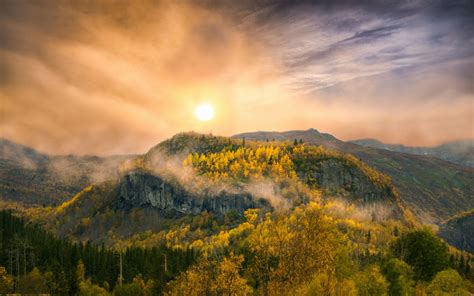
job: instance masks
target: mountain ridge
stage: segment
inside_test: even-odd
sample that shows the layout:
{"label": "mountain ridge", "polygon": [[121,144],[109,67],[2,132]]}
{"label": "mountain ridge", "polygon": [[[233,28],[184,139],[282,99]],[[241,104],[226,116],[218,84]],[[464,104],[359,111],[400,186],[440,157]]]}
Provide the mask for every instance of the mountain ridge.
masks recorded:
{"label": "mountain ridge", "polygon": [[361,139],[349,141],[351,143],[357,144],[366,147],[377,148],[397,152],[435,157],[455,163],[471,167],[474,167],[474,139],[467,139],[447,142],[433,147],[413,146],[408,146],[401,144],[388,144],[372,138],[365,139]]}
{"label": "mountain ridge", "polygon": [[474,189],[472,185],[474,173],[474,169],[436,158],[390,151],[374,148],[361,146],[354,143],[341,141],[334,137],[325,137],[315,129],[281,132],[260,132],[237,134],[231,138],[265,141],[276,137],[289,142],[300,139],[305,143],[312,145],[319,145],[334,150],[352,154],[368,164],[391,177],[402,198],[408,205],[419,219],[428,223],[439,223],[443,220],[458,213],[474,207]]}
{"label": "mountain ridge", "polygon": [[[370,168],[352,156],[315,147],[311,148],[296,147],[290,144],[278,146],[272,144],[248,142],[244,146],[229,138],[202,135],[194,133],[181,133],[155,146],[147,153],[131,161],[115,180],[109,180],[86,188],[48,214],[44,218],[48,227],[61,235],[75,239],[90,240],[100,243],[111,243],[105,239],[104,233],[113,233],[117,236],[126,238],[138,233],[149,231],[166,231],[185,221],[194,220],[207,213],[218,221],[242,219],[244,210],[253,208],[286,210],[315,199],[320,200],[320,191],[324,198],[338,197],[360,209],[360,214],[377,221],[397,220],[412,224],[411,215],[398,196],[389,179]],[[283,159],[293,152],[294,169],[298,175],[293,178],[272,181],[256,177],[258,181],[244,182],[225,180],[215,184],[203,174],[196,170],[196,175],[183,179],[178,179],[188,173],[182,161],[186,154],[201,152],[199,160],[221,152],[220,160],[226,159],[228,151],[242,155],[259,154],[265,153],[263,147],[274,147],[268,150],[273,155],[280,152]],[[275,164],[278,158],[273,158],[271,162]],[[201,191],[192,191],[197,186]],[[264,160],[261,165],[268,164]],[[136,216],[144,218],[136,220]]]}
{"label": "mountain ridge", "polygon": [[[49,165],[41,165],[36,168],[12,166],[12,162],[4,157],[5,153],[0,154],[0,184],[0,194],[3,198],[23,201],[28,200],[22,196],[34,195],[34,204],[57,204],[66,200],[94,181],[93,168],[106,164],[109,172],[99,179],[115,178],[120,172],[120,165],[133,159],[152,163],[155,156],[161,157],[161,153],[169,154],[211,151],[218,151],[230,143],[234,145],[242,144],[243,138],[247,141],[258,140],[264,142],[269,142],[275,138],[291,143],[295,139],[302,139],[304,143],[311,145],[321,145],[326,148],[345,153],[351,153],[371,166],[392,177],[394,184],[404,201],[414,212],[418,218],[431,223],[437,223],[449,217],[473,207],[474,201],[470,197],[474,196],[473,188],[470,184],[473,174],[473,169],[434,158],[365,147],[352,143],[346,143],[329,134],[321,133],[315,129],[301,131],[297,130],[282,132],[265,132],[247,133],[236,135],[231,138],[205,135],[194,133],[181,133],[156,145],[143,155],[139,156],[123,156],[123,158],[110,157],[111,163],[99,157],[84,157],[62,156],[58,158],[46,156],[40,153],[36,154],[34,149],[29,149],[25,146],[17,146],[28,155],[32,155]],[[81,168],[66,180],[59,179],[48,161],[53,159],[60,164],[58,168]]]}

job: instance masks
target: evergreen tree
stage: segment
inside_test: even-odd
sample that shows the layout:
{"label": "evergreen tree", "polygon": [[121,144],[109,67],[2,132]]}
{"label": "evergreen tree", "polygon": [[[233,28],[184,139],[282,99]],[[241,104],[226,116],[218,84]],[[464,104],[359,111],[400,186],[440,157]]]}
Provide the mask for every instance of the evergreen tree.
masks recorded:
{"label": "evergreen tree", "polygon": [[406,233],[399,237],[392,247],[392,251],[395,256],[403,260],[413,267],[415,275],[415,280],[429,281],[440,271],[449,267],[449,257],[447,245],[430,230],[416,230]]}

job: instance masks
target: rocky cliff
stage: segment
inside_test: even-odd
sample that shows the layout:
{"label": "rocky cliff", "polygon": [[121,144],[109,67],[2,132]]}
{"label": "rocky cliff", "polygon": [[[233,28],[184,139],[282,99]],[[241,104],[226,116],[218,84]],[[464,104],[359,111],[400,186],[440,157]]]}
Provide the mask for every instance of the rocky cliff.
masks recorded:
{"label": "rocky cliff", "polygon": [[[348,197],[354,201],[359,201],[367,203],[381,201],[386,201],[394,196],[391,186],[379,185],[370,180],[369,176],[363,173],[360,169],[355,166],[351,166],[347,165],[338,159],[326,159],[313,164],[311,171],[307,172],[310,176],[314,180],[318,187],[322,189],[324,194],[334,196],[339,196]],[[305,173],[301,173],[300,178],[304,179],[308,177]]]}
{"label": "rocky cliff", "polygon": [[114,205],[116,209],[129,210],[136,207],[149,208],[153,208],[160,211],[167,216],[182,215],[196,215],[204,211],[210,212],[218,215],[222,215],[232,211],[241,214],[247,209],[261,207],[269,207],[268,203],[262,199],[256,200],[248,193],[230,193],[222,191],[215,195],[208,193],[195,194],[188,192],[179,185],[170,183],[158,176],[149,174],[142,171],[132,171],[123,176],[120,180],[117,198]]}
{"label": "rocky cliff", "polygon": [[474,209],[470,209],[472,210],[460,214],[448,220],[441,225],[438,234],[450,244],[458,248],[469,252],[474,253]]}
{"label": "rocky cliff", "polygon": [[408,211],[401,201],[392,184],[381,175],[367,167],[361,167],[357,161],[345,157],[342,155],[338,157],[309,158],[304,160],[304,162],[296,161],[296,167],[299,178],[304,181],[309,185],[316,185],[325,197],[338,197],[360,206],[370,209],[373,218],[378,220],[393,219],[398,219],[405,220]]}

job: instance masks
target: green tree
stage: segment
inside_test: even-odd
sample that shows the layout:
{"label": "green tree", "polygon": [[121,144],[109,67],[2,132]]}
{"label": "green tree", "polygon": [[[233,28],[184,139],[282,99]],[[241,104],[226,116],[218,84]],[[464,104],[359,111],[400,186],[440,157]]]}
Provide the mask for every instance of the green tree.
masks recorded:
{"label": "green tree", "polygon": [[381,273],[379,267],[376,265],[372,265],[368,267],[363,271],[358,273],[355,277],[355,279],[358,291],[358,295],[363,296],[388,295],[388,283],[384,277]]}
{"label": "green tree", "polygon": [[421,230],[415,230],[404,234],[393,244],[392,249],[393,254],[413,267],[415,280],[429,281],[440,271],[449,267],[449,255],[447,245],[431,231],[426,229]]}
{"label": "green tree", "polygon": [[465,289],[463,280],[456,270],[450,269],[438,272],[429,286],[428,289],[429,294],[434,295],[468,295],[468,291]]}
{"label": "green tree", "polygon": [[408,264],[401,260],[392,258],[382,264],[382,272],[389,283],[389,289],[390,295],[398,296],[407,295],[412,295],[414,291],[413,270]]}

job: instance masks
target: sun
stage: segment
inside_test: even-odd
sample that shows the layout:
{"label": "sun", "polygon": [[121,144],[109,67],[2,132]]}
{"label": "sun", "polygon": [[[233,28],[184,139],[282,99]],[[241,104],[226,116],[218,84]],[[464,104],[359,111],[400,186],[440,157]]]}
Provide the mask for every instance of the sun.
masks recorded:
{"label": "sun", "polygon": [[203,121],[207,121],[211,120],[214,116],[214,110],[213,106],[207,103],[201,103],[195,110],[195,115],[198,120]]}

